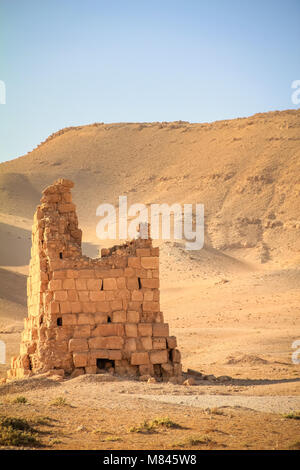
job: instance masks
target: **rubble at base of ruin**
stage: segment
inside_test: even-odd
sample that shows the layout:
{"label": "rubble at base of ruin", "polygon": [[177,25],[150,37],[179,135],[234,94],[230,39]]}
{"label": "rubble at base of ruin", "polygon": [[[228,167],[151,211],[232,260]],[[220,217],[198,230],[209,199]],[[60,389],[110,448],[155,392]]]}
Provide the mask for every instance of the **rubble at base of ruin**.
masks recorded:
{"label": "rubble at base of ruin", "polygon": [[164,322],[159,300],[159,249],[152,246],[151,239],[138,238],[123,245],[101,250],[101,258],[91,259],[82,255],[81,244],[82,233],[79,229],[75,206],[72,202],[71,189],[74,183],[65,179],[60,179],[43,191],[43,196],[34,216],[30,268],[27,286],[28,316],[25,320],[19,355],[11,359],[11,368],[8,372],[8,380],[49,372],[72,377],[86,373],[93,374],[105,370],[123,376],[142,377],[151,376],[165,380],[181,378],[182,371],[180,354],[175,337],[169,335],[169,326]]}

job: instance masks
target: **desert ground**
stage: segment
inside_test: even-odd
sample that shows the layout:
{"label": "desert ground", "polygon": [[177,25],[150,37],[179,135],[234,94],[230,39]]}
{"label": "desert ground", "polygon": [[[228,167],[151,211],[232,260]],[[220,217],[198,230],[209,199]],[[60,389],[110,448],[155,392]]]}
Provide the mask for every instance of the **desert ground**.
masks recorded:
{"label": "desert ground", "polygon": [[165,383],[149,383],[107,375],[88,375],[70,379],[42,376],[0,385],[0,415],[26,418],[38,429],[42,448],[63,449],[300,449],[300,365],[292,362],[292,343],[300,338],[300,250],[299,239],[300,217],[300,111],[287,111],[257,114],[248,118],[202,124],[176,123],[98,124],[60,130],[28,154],[0,165],[0,338],[7,346],[7,362],[0,366],[0,377],[4,377],[9,366],[10,357],[18,353],[23,320],[26,315],[26,278],[30,256],[32,218],[43,188],[62,176],[75,182],[73,193],[83,234],[83,252],[96,258],[100,247],[116,244],[113,240],[104,242],[96,238],[96,207],[104,201],[117,205],[118,195],[128,195],[128,203],[203,203],[205,208],[205,244],[203,250],[186,252],[184,241],[156,241],[160,248],[161,308],[181,351],[185,378],[192,375],[196,384],[188,386]]}

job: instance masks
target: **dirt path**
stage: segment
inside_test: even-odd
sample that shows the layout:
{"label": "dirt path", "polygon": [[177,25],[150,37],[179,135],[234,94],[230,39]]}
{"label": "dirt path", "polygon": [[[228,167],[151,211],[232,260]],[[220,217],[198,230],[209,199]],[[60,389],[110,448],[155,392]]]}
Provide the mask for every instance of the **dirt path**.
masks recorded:
{"label": "dirt path", "polygon": [[151,395],[141,395],[139,394],[135,397],[147,400],[158,401],[164,403],[172,404],[195,407],[204,409],[208,408],[233,407],[231,408],[242,407],[262,412],[281,413],[288,413],[300,409],[300,397],[280,396],[248,396],[216,395],[207,395],[209,394],[192,396],[180,395],[175,396],[167,395],[163,396]]}

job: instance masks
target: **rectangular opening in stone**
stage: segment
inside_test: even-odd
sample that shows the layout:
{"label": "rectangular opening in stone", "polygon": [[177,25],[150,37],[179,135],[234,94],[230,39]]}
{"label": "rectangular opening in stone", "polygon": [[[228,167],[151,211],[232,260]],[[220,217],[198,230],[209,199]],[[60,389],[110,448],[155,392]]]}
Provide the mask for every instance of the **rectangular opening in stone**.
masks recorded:
{"label": "rectangular opening in stone", "polygon": [[138,277],[138,281],[139,289],[141,289],[142,288],[141,281],[140,277]]}
{"label": "rectangular opening in stone", "polygon": [[59,254],[60,259],[63,259],[63,253],[61,251]]}
{"label": "rectangular opening in stone", "polygon": [[58,317],[57,320],[57,326],[62,326],[62,317]]}
{"label": "rectangular opening in stone", "polygon": [[96,361],[97,369],[102,370],[106,370],[106,371],[112,368],[114,369],[115,367],[115,362],[116,361],[107,359],[101,358],[97,358]]}

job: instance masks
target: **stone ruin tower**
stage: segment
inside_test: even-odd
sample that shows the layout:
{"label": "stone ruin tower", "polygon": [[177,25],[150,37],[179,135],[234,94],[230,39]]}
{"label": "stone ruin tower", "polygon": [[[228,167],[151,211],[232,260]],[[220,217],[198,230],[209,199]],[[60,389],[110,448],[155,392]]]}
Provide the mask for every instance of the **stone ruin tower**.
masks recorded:
{"label": "stone ruin tower", "polygon": [[34,374],[46,372],[74,377],[86,373],[94,374],[105,369],[122,376],[152,376],[166,380],[172,377],[180,377],[182,372],[180,354],[176,346],[176,338],[169,335],[169,326],[164,322],[159,301],[159,249],[153,247],[151,239],[138,238],[122,245],[101,250],[101,258],[91,259],[82,255],[81,244],[82,233],[78,226],[77,212],[71,196],[72,181],[60,179],[43,191],[43,196],[34,216],[30,269],[27,287],[28,305],[28,316],[25,320],[20,349],[20,356],[12,358],[8,379],[20,378]]}

